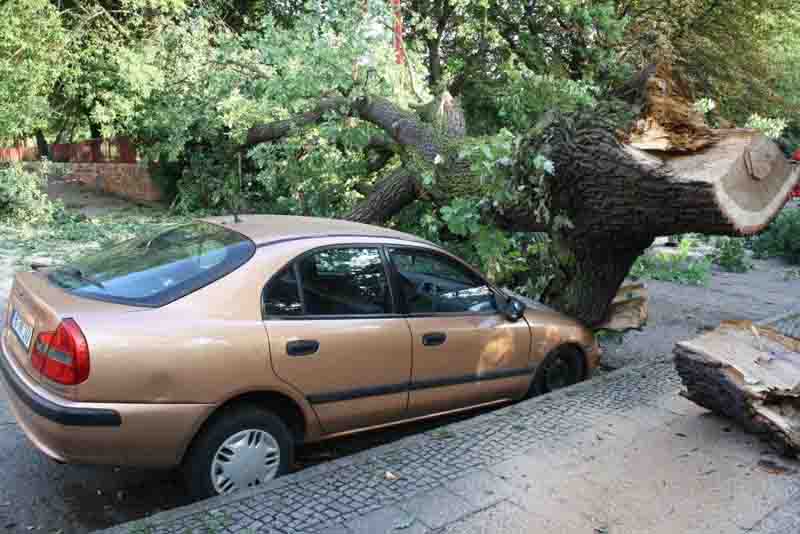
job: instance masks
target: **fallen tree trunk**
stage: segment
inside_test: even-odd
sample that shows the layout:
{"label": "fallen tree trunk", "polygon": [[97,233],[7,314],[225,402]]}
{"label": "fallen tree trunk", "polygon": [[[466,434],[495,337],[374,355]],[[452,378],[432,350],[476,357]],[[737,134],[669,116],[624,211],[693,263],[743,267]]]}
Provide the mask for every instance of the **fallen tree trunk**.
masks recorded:
{"label": "fallen tree trunk", "polygon": [[[800,176],[773,142],[755,130],[712,130],[694,110],[685,85],[673,78],[669,67],[650,67],[625,92],[642,111],[640,119],[624,134],[599,110],[585,110],[570,114],[554,113],[549,121],[536,126],[519,140],[514,160],[496,166],[508,185],[508,201],[492,203],[487,218],[502,227],[522,231],[547,231],[551,237],[558,270],[541,298],[549,305],[594,327],[607,319],[609,307],[634,262],[657,236],[692,232],[741,236],[759,232],[776,216]],[[397,145],[403,162],[400,168],[384,174],[347,218],[380,225],[421,196],[444,206],[456,198],[468,198],[486,207],[486,184],[473,170],[472,162],[463,156],[465,146],[479,141],[463,137],[465,129],[457,101],[443,97],[435,107],[440,118],[432,121],[383,99],[366,95],[350,100],[326,98],[313,110],[294,119],[251,128],[246,145],[279,139],[293,130],[319,121],[332,110],[376,125]],[[541,171],[542,157],[552,164],[553,173]],[[436,176],[423,188],[422,172]]]}
{"label": "fallen tree trunk", "polygon": [[[750,130],[717,131],[718,142],[698,152],[664,153],[646,152],[617,142],[609,130],[580,124],[570,125],[568,120],[562,120],[544,135],[548,146],[530,146],[528,153],[546,152],[555,165],[556,173],[548,182],[550,192],[549,213],[563,216],[571,225],[550,232],[557,246],[560,271],[543,296],[546,302],[592,326],[604,320],[609,305],[634,262],[657,236],[691,232],[740,236],[751,235],[765,228],[781,209],[799,176],[774,143],[758,132]],[[530,172],[522,168],[517,174],[524,176]]]}
{"label": "fallen tree trunk", "polygon": [[[546,177],[547,207],[551,222],[549,232],[555,244],[559,270],[542,297],[545,302],[593,327],[603,322],[619,287],[633,264],[656,237],[691,232],[740,236],[751,235],[766,227],[784,205],[799,175],[775,143],[758,131],[742,129],[714,130],[706,125],[702,115],[694,110],[687,86],[666,65],[647,68],[627,90],[630,105],[643,109],[639,118],[630,125],[630,131],[621,134],[602,116],[592,111],[554,117],[540,132],[535,129],[523,140],[516,161],[515,178],[521,185],[537,171],[531,164],[533,154],[542,154],[554,163],[555,174]],[[570,224],[553,225],[559,216]]]}
{"label": "fallen tree trunk", "polygon": [[[678,343],[675,348],[675,366],[686,389],[683,394],[686,398],[718,414],[735,420],[749,432],[763,435],[781,454],[792,455],[800,454],[800,340],[789,337],[769,326],[759,326],[747,321],[723,323],[719,328],[692,340]],[[800,323],[800,312],[795,320]]]}

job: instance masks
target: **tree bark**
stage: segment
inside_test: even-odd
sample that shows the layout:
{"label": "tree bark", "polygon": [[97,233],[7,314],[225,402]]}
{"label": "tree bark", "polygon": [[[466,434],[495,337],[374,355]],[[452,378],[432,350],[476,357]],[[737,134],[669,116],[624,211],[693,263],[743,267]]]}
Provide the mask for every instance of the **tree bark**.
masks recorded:
{"label": "tree bark", "polygon": [[374,135],[369,140],[364,150],[367,158],[367,172],[372,173],[377,172],[384,168],[397,154],[399,146],[385,135]]}
{"label": "tree bark", "polygon": [[558,117],[540,134],[533,134],[522,142],[514,174],[521,183],[536,172],[530,165],[531,155],[544,154],[553,162],[556,173],[547,180],[549,213],[565,218],[567,226],[550,227],[560,271],[543,296],[545,302],[592,326],[602,321],[610,303],[635,260],[651,243],[655,236],[694,232],[709,234],[750,235],[763,229],[780,210],[798,177],[776,145],[758,132],[746,130],[716,131],[717,143],[697,153],[663,154],[647,153],[618,142],[613,131],[590,113]]}
{"label": "tree bark", "polygon": [[37,141],[37,147],[39,158],[50,158],[49,146],[42,130],[38,128],[35,133],[36,143]]}
{"label": "tree bark", "polygon": [[576,318],[589,325],[596,325],[606,319],[609,306],[636,260],[652,242],[652,238],[639,240],[622,240],[616,242],[607,238],[602,240],[554,241],[553,247],[559,267],[558,271],[543,292],[542,301],[556,309]]}
{"label": "tree bark", "polygon": [[280,140],[295,131],[320,122],[326,113],[349,109],[350,100],[344,97],[330,97],[321,99],[314,109],[289,119],[256,126],[249,129],[242,148],[247,149],[260,143]]}
{"label": "tree bark", "polygon": [[429,66],[429,87],[435,87],[441,78],[441,69],[440,46],[440,39],[440,38],[427,39]]}
{"label": "tree bark", "polygon": [[405,207],[418,198],[420,187],[415,174],[407,168],[400,168],[379,180],[365,199],[358,203],[346,218],[352,221],[373,224],[381,224],[385,223]]}

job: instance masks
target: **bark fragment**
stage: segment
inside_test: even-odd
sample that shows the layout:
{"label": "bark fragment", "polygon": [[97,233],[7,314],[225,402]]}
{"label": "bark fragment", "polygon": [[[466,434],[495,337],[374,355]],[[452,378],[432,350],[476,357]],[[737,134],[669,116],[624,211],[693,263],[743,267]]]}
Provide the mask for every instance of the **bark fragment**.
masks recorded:
{"label": "bark fragment", "polygon": [[646,324],[648,317],[648,291],[643,283],[626,284],[619,288],[609,307],[608,318],[596,328],[621,332],[633,329],[640,329]]}
{"label": "bark fragment", "polygon": [[378,180],[375,185],[363,201],[359,202],[346,218],[352,221],[373,224],[383,224],[418,197],[420,187],[416,175],[407,168],[399,168]]}

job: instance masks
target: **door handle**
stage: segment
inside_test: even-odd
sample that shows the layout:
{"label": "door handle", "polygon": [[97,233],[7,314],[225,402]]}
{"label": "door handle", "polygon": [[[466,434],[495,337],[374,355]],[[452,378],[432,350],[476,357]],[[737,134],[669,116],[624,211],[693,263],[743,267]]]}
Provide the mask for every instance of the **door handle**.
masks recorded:
{"label": "door handle", "polygon": [[435,346],[442,345],[446,340],[446,334],[441,332],[434,332],[422,335],[422,342],[424,346]]}
{"label": "door handle", "polygon": [[314,354],[318,351],[320,343],[315,340],[293,340],[286,343],[286,351],[289,356],[305,356]]}

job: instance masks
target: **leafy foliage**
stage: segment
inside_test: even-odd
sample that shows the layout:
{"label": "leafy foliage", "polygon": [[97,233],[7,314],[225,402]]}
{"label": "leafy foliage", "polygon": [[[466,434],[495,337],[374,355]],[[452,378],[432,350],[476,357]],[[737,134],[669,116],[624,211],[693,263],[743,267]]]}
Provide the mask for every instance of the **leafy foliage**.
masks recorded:
{"label": "leafy foliage", "polygon": [[[546,178],[557,170],[544,154],[533,154],[525,164],[529,179],[523,184],[510,179],[520,139],[552,109],[567,111],[600,106],[628,75],[655,60],[667,59],[687,70],[698,95],[708,95],[697,103],[714,121],[725,118],[764,129],[771,135],[798,135],[797,110],[800,103],[800,15],[790,0],[678,0],[665,4],[659,0],[421,0],[403,2],[407,64],[396,64],[391,32],[393,14],[387,0],[283,0],[276,2],[209,0],[65,0],[57,4],[43,0],[21,0],[0,5],[0,138],[13,139],[42,129],[51,137],[125,134],[134,138],[147,158],[160,161],[155,176],[173,198],[176,213],[251,211],[336,217],[346,214],[380,178],[409,163],[411,155],[393,146],[381,170],[370,167],[372,141],[384,133],[338,109],[274,142],[239,151],[247,129],[255,124],[289,119],[314,108],[321,97],[371,95],[387,98],[410,110],[419,109],[447,87],[462,103],[471,140],[454,155],[442,154],[438,163],[419,166],[419,179],[428,196],[436,193],[436,178],[446,157],[466,162],[481,187],[410,207],[388,224],[425,236],[461,253],[500,283],[536,296],[551,278],[551,243],[540,234],[520,234],[501,231],[481,217],[487,208],[534,196],[542,201],[532,208],[557,227],[569,227],[572,221],[548,211]],[[637,264],[640,273],[662,270],[677,278],[700,279],[704,268],[678,275],[678,266],[660,266],[649,258]],[[735,262],[738,245],[726,244],[720,249]],[[761,117],[787,117],[786,123]]]}
{"label": "leafy foliage", "polygon": [[772,257],[780,257],[794,264],[800,264],[800,209],[796,208],[784,209],[765,231],[754,238],[752,246],[756,256],[761,258]]}
{"label": "leafy foliage", "polygon": [[770,59],[770,77],[773,87],[773,93],[769,99],[771,108],[768,113],[789,118],[789,127],[794,129],[793,137],[796,145],[800,145],[800,120],[798,116],[800,109],[800,10],[794,6],[781,13],[763,15],[769,37],[768,48]]}
{"label": "leafy foliage", "polygon": [[[796,26],[799,14],[793,1],[787,0],[678,0],[667,3],[657,0],[636,0],[629,2],[618,2],[619,10],[629,20],[619,60],[644,65],[656,59],[664,59],[680,67],[688,75],[698,93],[714,98],[721,116],[741,124],[753,113],[781,115],[789,115],[782,98],[776,98],[776,91],[796,92],[798,86],[785,83],[797,72],[797,63],[791,63],[792,54],[796,59]],[[788,77],[784,74],[787,70],[795,72]]]}
{"label": "leafy foliage", "polygon": [[0,221],[8,223],[21,224],[29,224],[46,222],[51,219],[55,209],[54,205],[49,199],[44,189],[44,182],[41,176],[27,171],[19,164],[0,167]]}
{"label": "leafy foliage", "polygon": [[67,37],[56,10],[48,0],[19,0],[0,3],[0,141],[7,142],[31,133],[36,129],[46,126],[49,112],[48,98],[55,85],[61,71],[60,57],[67,43]]}
{"label": "leafy foliage", "polygon": [[8,257],[12,257],[20,265],[25,265],[33,258],[51,260],[55,262],[67,262],[76,257],[149,232],[159,228],[165,228],[181,222],[187,222],[187,218],[167,214],[160,210],[145,208],[135,208],[113,212],[105,215],[90,218],[57,206],[50,220],[34,225],[21,224],[17,221],[0,221],[0,263]]}
{"label": "leafy foliage", "polygon": [[752,268],[752,264],[748,257],[745,245],[746,240],[741,238],[734,238],[726,236],[722,236],[715,239],[715,251],[713,257],[713,261],[724,270],[730,272],[746,272]]}
{"label": "leafy foliage", "polygon": [[702,259],[693,259],[690,255],[692,244],[691,238],[683,238],[680,243],[677,252],[669,254],[665,253],[646,254],[638,258],[632,267],[630,275],[633,279],[650,279],[673,282],[690,285],[706,285],[711,275],[711,260],[706,258]]}
{"label": "leafy foliage", "polygon": [[760,130],[767,136],[773,139],[777,139],[780,138],[787,125],[787,120],[780,118],[775,118],[763,117],[756,113],[749,117],[745,126],[747,128],[751,128]]}

